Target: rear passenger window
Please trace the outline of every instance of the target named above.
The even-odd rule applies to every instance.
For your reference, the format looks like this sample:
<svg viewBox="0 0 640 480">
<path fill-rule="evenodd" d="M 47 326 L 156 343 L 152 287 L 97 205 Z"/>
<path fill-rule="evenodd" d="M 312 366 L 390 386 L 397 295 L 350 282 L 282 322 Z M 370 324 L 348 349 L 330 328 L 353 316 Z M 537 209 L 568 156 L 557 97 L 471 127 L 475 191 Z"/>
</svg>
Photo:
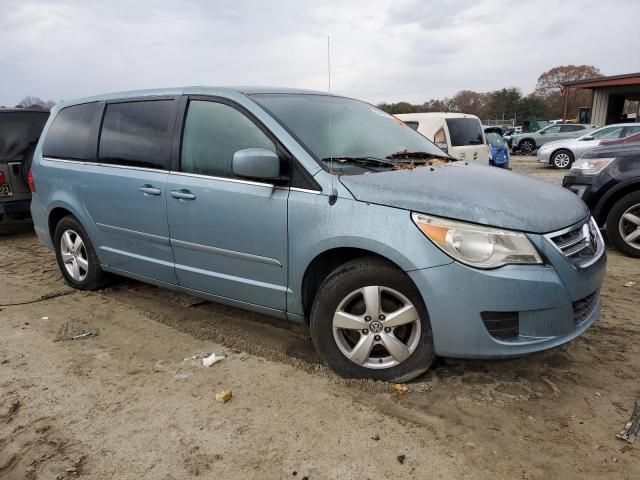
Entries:
<svg viewBox="0 0 640 480">
<path fill-rule="evenodd" d="M 189 105 L 183 133 L 181 159 L 181 171 L 191 173 L 223 177 L 234 177 L 231 166 L 233 155 L 236 151 L 248 148 L 264 148 L 276 153 L 276 146 L 250 119 L 234 108 L 225 104 L 208 101 L 197 101 L 193 100 Z"/>
<path fill-rule="evenodd" d="M 167 169 L 170 157 L 170 147 L 171 137 L 175 120 L 175 100 L 165 100 L 141 101 L 108 104 L 104 116 L 100 138 L 99 153 L 99 162 L 109 164 L 161 169 Z"/>
<path fill-rule="evenodd" d="M 58 113 L 49 129 L 43 145 L 43 156 L 48 157 L 79 160 L 91 160 L 95 158 L 96 148 L 95 143 L 95 136 L 92 143 L 91 129 L 92 123 L 98 107 L 99 103 L 88 103 L 64 108 Z"/>
<path fill-rule="evenodd" d="M 570 132 L 574 132 L 585 129 L 585 127 L 580 125 L 562 125 L 560 131 L 562 133 Z"/>
</svg>

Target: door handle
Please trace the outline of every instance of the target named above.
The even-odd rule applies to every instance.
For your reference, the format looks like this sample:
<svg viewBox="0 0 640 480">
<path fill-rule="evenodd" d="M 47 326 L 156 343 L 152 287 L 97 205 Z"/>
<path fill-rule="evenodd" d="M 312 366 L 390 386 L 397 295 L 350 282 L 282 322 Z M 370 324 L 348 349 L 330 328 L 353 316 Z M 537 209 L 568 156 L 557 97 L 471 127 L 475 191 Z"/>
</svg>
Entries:
<svg viewBox="0 0 640 480">
<path fill-rule="evenodd" d="M 170 192 L 170 195 L 174 198 L 181 200 L 192 200 L 196 199 L 196 195 L 191 192 L 190 191 L 185 189 L 180 189 L 182 190 L 174 190 Z"/>
<path fill-rule="evenodd" d="M 158 188 L 156 188 L 149 184 L 145 184 L 141 186 L 140 185 L 139 190 L 146 196 L 156 196 L 161 195 L 161 190 Z"/>
</svg>

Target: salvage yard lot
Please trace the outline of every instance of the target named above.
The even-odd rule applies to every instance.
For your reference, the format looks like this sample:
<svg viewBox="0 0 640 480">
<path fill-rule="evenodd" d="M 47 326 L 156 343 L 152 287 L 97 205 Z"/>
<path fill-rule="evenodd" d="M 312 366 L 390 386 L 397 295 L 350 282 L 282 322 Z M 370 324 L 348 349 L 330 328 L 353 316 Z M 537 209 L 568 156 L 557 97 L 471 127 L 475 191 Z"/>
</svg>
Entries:
<svg viewBox="0 0 640 480">
<path fill-rule="evenodd" d="M 304 328 L 126 280 L 99 293 L 75 292 L 63 283 L 52 252 L 39 245 L 29 222 L 0 223 L 0 479 L 47 478 L 151 478 L 155 479 L 210 478 L 356 478 L 529 479 L 640 478 L 640 444 L 630 447 L 615 437 L 629 418 L 640 393 L 640 279 L 640 262 L 610 250 L 608 270 L 602 292 L 603 310 L 601 321 L 572 343 L 555 350 L 515 360 L 493 361 L 439 360 L 429 372 L 408 385 L 410 392 L 400 396 L 390 384 L 339 379 L 319 362 Z M 538 166 L 533 157 L 512 157 L 513 169 L 559 184 L 563 173 Z M 202 367 L 200 358 L 213 352 L 228 357 L 209 368 Z M 228 387 L 234 396 L 226 405 L 215 402 L 214 394 Z M 76 340 L 69 338 L 84 331 L 97 334 Z"/>
</svg>

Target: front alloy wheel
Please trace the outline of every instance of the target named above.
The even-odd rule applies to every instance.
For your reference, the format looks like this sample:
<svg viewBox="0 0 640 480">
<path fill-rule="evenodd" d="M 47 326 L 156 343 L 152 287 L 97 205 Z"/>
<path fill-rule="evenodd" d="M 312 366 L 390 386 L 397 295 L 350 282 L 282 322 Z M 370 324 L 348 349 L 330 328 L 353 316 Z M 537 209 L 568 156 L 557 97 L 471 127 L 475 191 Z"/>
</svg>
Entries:
<svg viewBox="0 0 640 480">
<path fill-rule="evenodd" d="M 636 191 L 628 194 L 616 202 L 613 206 L 607 217 L 606 224 L 606 229 L 609 240 L 621 252 L 631 257 L 640 258 L 640 191 Z"/>
<path fill-rule="evenodd" d="M 624 239 L 625 243 L 631 247 L 637 249 L 640 253 L 640 204 L 636 205 L 633 205 L 627 209 L 622 215 L 619 221 L 619 225 L 618 225 L 621 237 Z"/>
<path fill-rule="evenodd" d="M 337 373 L 346 378 L 367 378 L 378 380 L 400 382 L 411 380 L 427 370 L 435 357 L 430 319 L 421 294 L 407 274 L 383 259 L 374 257 L 365 257 L 352 260 L 337 268 L 322 282 L 314 299 L 310 317 L 311 337 L 320 357 Z"/>
<path fill-rule="evenodd" d="M 367 286 L 350 293 L 341 301 L 333 317 L 333 335 L 339 350 L 353 363 L 368 368 L 376 369 L 393 367 L 405 361 L 415 350 L 419 341 L 421 328 L 417 310 L 406 297 L 394 289 L 378 286 Z"/>
<path fill-rule="evenodd" d="M 529 139 L 525 139 L 527 140 L 524 140 L 520 143 L 519 148 L 524 155 L 529 155 L 534 151 L 536 146 L 534 142 Z"/>
<path fill-rule="evenodd" d="M 551 160 L 554 167 L 558 169 L 566 169 L 570 167 L 573 162 L 573 157 L 570 152 L 564 150 L 560 150 L 554 154 Z"/>
</svg>

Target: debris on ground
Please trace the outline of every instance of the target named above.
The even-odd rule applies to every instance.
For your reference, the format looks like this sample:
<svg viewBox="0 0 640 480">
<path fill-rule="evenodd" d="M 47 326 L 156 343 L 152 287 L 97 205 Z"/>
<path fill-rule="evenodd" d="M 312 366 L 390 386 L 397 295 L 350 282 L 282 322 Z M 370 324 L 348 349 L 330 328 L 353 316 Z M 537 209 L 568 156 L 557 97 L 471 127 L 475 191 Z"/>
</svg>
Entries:
<svg viewBox="0 0 640 480">
<path fill-rule="evenodd" d="M 220 403 L 227 403 L 232 397 L 232 391 L 229 389 L 225 389 L 215 395 L 215 400 L 219 402 Z"/>
<path fill-rule="evenodd" d="M 627 441 L 629 444 L 633 444 L 637 438 L 640 434 L 640 403 L 636 403 L 631 417 L 621 432 L 617 434 L 617 438 Z"/>
<path fill-rule="evenodd" d="M 395 384 L 394 387 L 394 389 L 398 395 L 403 395 L 410 392 L 410 390 L 406 385 L 402 384 Z"/>
<path fill-rule="evenodd" d="M 379 434 L 375 434 L 371 439 L 375 441 L 379 441 L 381 437 L 380 436 Z"/>
<path fill-rule="evenodd" d="M 209 367 L 225 358 L 225 356 L 221 355 L 217 355 L 213 352 L 212 354 L 204 358 L 203 357 L 202 363 L 204 367 Z"/>
<path fill-rule="evenodd" d="M 636 285 L 637 283 L 638 282 L 630 281 L 624 284 L 625 287 L 631 287 Z"/>
<path fill-rule="evenodd" d="M 97 336 L 97 330 L 89 330 L 91 331 L 86 331 L 70 337 L 71 340 L 77 340 Z"/>
<path fill-rule="evenodd" d="M 397 456 L 397 459 L 400 464 L 404 464 L 406 457 L 406 455 L 402 454 Z"/>
</svg>

